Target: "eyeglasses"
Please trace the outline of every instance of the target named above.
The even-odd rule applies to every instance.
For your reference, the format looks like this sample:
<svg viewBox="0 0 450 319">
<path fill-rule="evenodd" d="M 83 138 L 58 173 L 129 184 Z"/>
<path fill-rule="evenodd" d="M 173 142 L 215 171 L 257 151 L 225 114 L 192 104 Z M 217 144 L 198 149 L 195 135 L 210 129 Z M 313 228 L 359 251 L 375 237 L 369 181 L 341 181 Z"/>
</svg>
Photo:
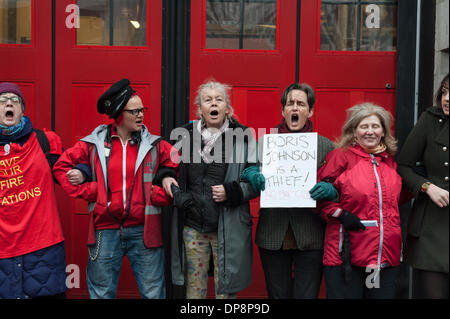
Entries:
<svg viewBox="0 0 450 319">
<path fill-rule="evenodd" d="M 3 105 L 7 104 L 8 100 L 10 100 L 12 104 L 17 105 L 21 103 L 21 99 L 19 97 L 15 96 L 10 97 L 4 96 L 0 96 L 0 104 Z"/>
<path fill-rule="evenodd" d="M 137 116 L 141 113 L 144 114 L 148 109 L 149 108 L 145 107 L 144 108 L 128 110 L 129 109 L 125 109 L 122 111 L 125 111 L 132 115 Z"/>
</svg>

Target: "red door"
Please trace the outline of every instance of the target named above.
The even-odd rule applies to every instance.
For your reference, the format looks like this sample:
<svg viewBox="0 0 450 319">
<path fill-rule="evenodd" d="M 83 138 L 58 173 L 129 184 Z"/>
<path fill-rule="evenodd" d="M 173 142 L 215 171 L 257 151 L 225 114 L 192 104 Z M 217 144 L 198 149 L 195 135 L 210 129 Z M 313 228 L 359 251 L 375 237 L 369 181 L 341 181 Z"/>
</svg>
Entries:
<svg viewBox="0 0 450 319">
<path fill-rule="evenodd" d="M 229 1 L 193 0 L 191 12 L 191 38 L 190 99 L 194 100 L 198 86 L 209 78 L 230 84 L 232 88 L 232 104 L 240 122 L 255 129 L 265 128 L 267 132 L 281 120 L 280 97 L 284 89 L 295 80 L 296 68 L 298 64 L 299 81 L 308 83 L 316 90 L 317 102 L 313 119 L 314 128 L 321 134 L 333 140 L 340 135 L 347 108 L 362 101 L 370 101 L 380 104 L 395 114 L 395 77 L 396 18 L 397 0 L 369 4 L 362 1 L 325 1 L 315 0 L 301 1 L 300 30 L 297 30 L 297 0 L 271 1 Z M 240 297 L 264 297 L 266 293 L 263 273 L 257 249 L 254 245 L 253 284 L 240 293 Z M 259 198 L 250 202 L 256 228 Z M 299 60 L 295 59 L 297 32 L 299 32 Z M 195 106 L 191 105 L 191 119 L 195 119 Z M 211 280 L 209 292 L 213 292 Z M 325 296 L 322 288 L 321 297 Z"/>
<path fill-rule="evenodd" d="M 280 97 L 285 87 L 294 82 L 298 71 L 300 81 L 309 83 L 316 89 L 317 101 L 313 122 L 319 133 L 333 139 L 339 135 L 347 107 L 363 101 L 373 101 L 385 107 L 395 115 L 395 68 L 396 0 L 375 1 L 365 4 L 362 0 L 342 1 L 301 0 L 300 30 L 297 30 L 297 0 L 257 0 L 235 1 L 191 0 L 190 100 L 194 101 L 197 88 L 205 80 L 212 78 L 232 85 L 232 103 L 239 122 L 256 129 L 261 128 L 267 132 L 281 120 Z M 52 0 L 0 0 L 0 21 L 9 21 L 0 25 L 0 80 L 17 82 L 25 93 L 26 113 L 38 128 L 50 128 L 53 110 L 56 131 L 62 138 L 65 149 L 72 146 L 78 139 L 88 134 L 98 125 L 109 120 L 96 112 L 96 101 L 108 85 L 127 76 L 150 109 L 146 122 L 152 133 L 159 134 L 161 125 L 161 64 L 162 0 L 55 0 L 54 93 L 52 90 Z M 85 271 L 87 260 L 86 238 L 88 219 L 86 203 L 80 200 L 72 200 L 58 187 L 58 205 L 63 221 L 68 263 L 77 265 L 81 272 L 80 289 L 70 289 L 70 297 L 88 297 Z M 266 296 L 265 284 L 258 251 L 254 246 L 253 284 L 238 296 L 248 298 Z M 138 297 L 136 285 L 129 266 L 126 261 L 119 284 L 118 297 Z M 259 199 L 251 201 L 253 219 L 256 228 Z M 76 22 L 74 3 L 79 6 L 79 29 Z M 190 118 L 195 119 L 195 105 L 190 105 Z M 55 98 L 52 111 L 52 92 Z M 299 35 L 299 49 L 295 46 Z"/>
<path fill-rule="evenodd" d="M 30 117 L 35 127 L 51 129 L 52 90 L 51 85 L 52 54 L 51 46 L 52 42 L 51 21 L 51 0 L 39 0 L 39 6 L 36 0 L 0 1 L 0 82 L 13 82 L 19 85 L 24 95 L 26 104 L 25 115 Z"/>
<path fill-rule="evenodd" d="M 328 137 L 333 140 L 341 134 L 341 129 L 346 116 L 345 109 L 362 102 L 373 102 L 384 107 L 395 115 L 396 51 L 396 33 L 397 1 L 383 1 L 378 5 L 376 0 L 369 4 L 365 1 L 316 1 L 301 1 L 300 52 L 300 80 L 311 84 L 316 90 L 317 102 L 313 118 L 314 126 L 319 133 Z"/>
<path fill-rule="evenodd" d="M 194 101 L 198 86 L 206 80 L 213 78 L 218 81 L 232 85 L 231 100 L 237 118 L 242 124 L 252 127 L 258 132 L 258 128 L 271 129 L 281 120 L 281 106 L 279 100 L 284 89 L 295 80 L 296 26 L 296 0 L 270 1 L 227 1 L 193 0 L 191 6 L 190 100 Z M 261 298 L 266 296 L 265 282 L 257 247 L 254 245 L 253 268 L 253 282 L 250 287 L 240 293 L 238 297 L 249 298 Z M 256 227 L 259 205 L 259 198 L 251 201 L 251 209 L 253 217 L 253 231 Z M 196 106 L 191 105 L 190 118 L 195 119 Z M 211 297 L 213 284 L 211 279 L 209 290 Z"/>
<path fill-rule="evenodd" d="M 111 84 L 123 78 L 128 78 L 149 109 L 149 113 L 145 116 L 145 123 L 153 134 L 160 134 L 161 108 L 160 96 L 161 88 L 161 19 L 162 5 L 160 0 L 151 1 L 133 0 L 126 1 L 110 0 L 57 0 L 56 5 L 56 68 L 55 72 L 56 82 L 56 131 L 61 137 L 66 148 L 71 146 L 78 140 L 87 135 L 98 125 L 109 122 L 108 118 L 97 113 L 96 104 L 99 97 Z M 87 204 L 82 200 L 71 200 L 61 191 L 58 195 L 61 199 L 59 203 L 64 216 L 64 224 L 72 227 L 66 231 L 68 263 L 79 265 L 81 276 L 81 288 L 70 290 L 71 297 L 87 297 L 86 276 L 85 272 L 88 255 L 86 244 L 88 223 Z M 119 279 L 118 297 L 140 297 L 127 259 Z M 76 8 L 73 4 L 79 5 L 79 28 L 76 28 Z"/>
</svg>

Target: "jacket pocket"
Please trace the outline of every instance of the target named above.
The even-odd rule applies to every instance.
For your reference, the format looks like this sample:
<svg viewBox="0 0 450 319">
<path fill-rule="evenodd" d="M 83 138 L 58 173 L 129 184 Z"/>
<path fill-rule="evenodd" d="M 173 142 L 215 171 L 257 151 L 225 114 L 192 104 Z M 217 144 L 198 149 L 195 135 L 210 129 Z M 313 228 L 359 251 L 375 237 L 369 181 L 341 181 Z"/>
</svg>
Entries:
<svg viewBox="0 0 450 319">
<path fill-rule="evenodd" d="M 430 200 L 421 200 L 417 201 L 417 198 L 414 203 L 412 211 L 410 216 L 409 217 L 408 225 L 407 230 L 409 235 L 416 237 L 420 237 L 421 232 L 424 218 L 429 201 Z"/>
<path fill-rule="evenodd" d="M 239 212 L 240 222 L 248 226 L 248 227 L 252 227 L 253 224 L 252 217 L 248 211 L 240 210 Z"/>
</svg>

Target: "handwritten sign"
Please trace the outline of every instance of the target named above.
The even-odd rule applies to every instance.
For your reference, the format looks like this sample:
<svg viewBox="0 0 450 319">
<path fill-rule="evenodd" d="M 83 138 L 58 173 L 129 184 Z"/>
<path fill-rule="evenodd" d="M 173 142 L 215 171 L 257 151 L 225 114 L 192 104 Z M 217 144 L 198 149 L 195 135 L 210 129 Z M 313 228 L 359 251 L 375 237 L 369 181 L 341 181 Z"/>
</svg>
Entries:
<svg viewBox="0 0 450 319">
<path fill-rule="evenodd" d="M 294 133 L 292 134 L 268 134 L 264 136 L 263 141 L 262 172 L 266 179 L 265 190 L 261 192 L 260 201 L 261 208 L 268 207 L 316 207 L 316 202 L 310 197 L 309 190 L 316 184 L 317 162 L 317 133 Z"/>
</svg>

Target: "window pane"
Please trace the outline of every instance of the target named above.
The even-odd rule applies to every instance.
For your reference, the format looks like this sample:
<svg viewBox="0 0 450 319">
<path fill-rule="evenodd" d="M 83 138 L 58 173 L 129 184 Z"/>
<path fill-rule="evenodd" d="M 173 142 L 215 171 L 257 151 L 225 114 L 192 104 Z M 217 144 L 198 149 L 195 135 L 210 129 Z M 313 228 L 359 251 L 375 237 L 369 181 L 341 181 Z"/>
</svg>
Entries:
<svg viewBox="0 0 450 319">
<path fill-rule="evenodd" d="M 320 48 L 322 50 L 349 51 L 356 50 L 357 46 L 357 27 L 356 23 L 357 19 L 356 5 L 338 4 L 340 5 L 330 4 L 322 4 L 321 11 Z"/>
<path fill-rule="evenodd" d="M 397 5 L 378 5 L 374 7 L 371 5 L 364 5 L 360 8 L 362 12 L 361 17 L 361 27 L 360 50 L 365 51 L 396 51 L 397 23 Z"/>
<path fill-rule="evenodd" d="M 80 27 L 77 31 L 77 45 L 83 45 L 114 46 L 147 46 L 147 0 L 77 0 L 80 10 Z"/>
<path fill-rule="evenodd" d="M 31 0 L 0 0 L 0 44 L 31 44 Z"/>
<path fill-rule="evenodd" d="M 350 3 L 347 1 L 327 0 L 322 2 L 321 9 L 320 50 L 348 51 L 396 51 L 397 15 L 397 1 L 393 0 L 389 1 L 385 0 L 381 1 L 353 1 Z"/>
<path fill-rule="evenodd" d="M 276 33 L 277 11 L 277 0 L 206 0 L 206 48 L 229 49 L 273 50 L 276 49 Z"/>
</svg>

